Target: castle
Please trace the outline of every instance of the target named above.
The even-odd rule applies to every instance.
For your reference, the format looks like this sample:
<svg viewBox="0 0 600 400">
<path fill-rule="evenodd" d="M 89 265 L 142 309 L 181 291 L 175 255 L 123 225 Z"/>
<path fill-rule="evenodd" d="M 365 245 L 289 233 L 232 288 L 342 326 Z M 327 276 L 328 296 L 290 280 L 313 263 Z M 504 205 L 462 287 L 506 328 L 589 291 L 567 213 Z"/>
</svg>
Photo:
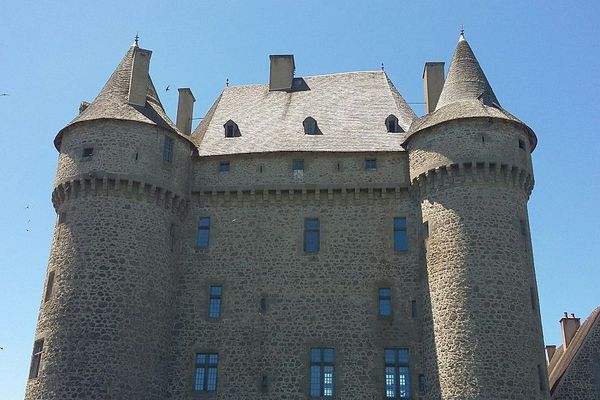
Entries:
<svg viewBox="0 0 600 400">
<path fill-rule="evenodd" d="M 166 114 L 148 73 L 151 53 L 134 42 L 94 102 L 81 104 L 80 114 L 54 138 L 59 157 L 52 199 L 57 219 L 36 332 L 26 399 L 296 399 L 319 398 L 358 399 L 550 399 L 526 204 L 533 187 L 531 154 L 538 139 L 527 125 L 503 109 L 462 33 L 446 77 L 443 63 L 425 63 L 424 76 L 427 115 L 418 118 L 382 70 L 295 78 L 292 55 L 271 56 L 269 84 L 225 88 L 193 133 L 192 128 L 194 98 L 190 89 L 181 88 L 175 125 Z"/>
</svg>

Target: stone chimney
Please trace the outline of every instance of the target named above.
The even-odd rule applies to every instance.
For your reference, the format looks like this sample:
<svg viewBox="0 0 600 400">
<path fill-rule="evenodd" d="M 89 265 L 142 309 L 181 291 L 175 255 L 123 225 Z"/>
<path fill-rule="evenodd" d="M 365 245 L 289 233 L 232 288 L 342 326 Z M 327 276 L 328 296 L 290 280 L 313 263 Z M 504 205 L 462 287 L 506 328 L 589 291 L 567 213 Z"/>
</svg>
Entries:
<svg viewBox="0 0 600 400">
<path fill-rule="evenodd" d="M 571 314 L 571 317 L 568 316 L 567 312 L 564 312 L 564 316 L 560 321 L 562 334 L 563 338 L 563 350 L 567 349 L 580 326 L 580 319 L 576 318 L 574 314 Z"/>
<path fill-rule="evenodd" d="M 193 110 L 195 99 L 192 92 L 189 88 L 178 88 L 179 95 L 178 102 L 178 107 L 176 121 L 176 125 L 179 130 L 186 135 L 190 135 L 192 126 Z"/>
<path fill-rule="evenodd" d="M 131 76 L 129 87 L 128 102 L 133 105 L 141 106 L 145 106 L 148 88 L 149 78 L 149 65 L 152 52 L 151 51 L 135 47 L 133 53 L 133 60 Z"/>
<path fill-rule="evenodd" d="M 548 363 L 550 363 L 556 351 L 556 345 L 546 345 L 545 347 Z"/>
<path fill-rule="evenodd" d="M 270 71 L 269 90 L 274 91 L 284 91 L 291 90 L 294 76 L 295 64 L 293 55 L 270 55 Z"/>
<path fill-rule="evenodd" d="M 424 84 L 425 110 L 427 114 L 434 111 L 438 102 L 445 81 L 444 74 L 444 62 L 427 62 L 426 61 L 423 74 Z"/>
</svg>

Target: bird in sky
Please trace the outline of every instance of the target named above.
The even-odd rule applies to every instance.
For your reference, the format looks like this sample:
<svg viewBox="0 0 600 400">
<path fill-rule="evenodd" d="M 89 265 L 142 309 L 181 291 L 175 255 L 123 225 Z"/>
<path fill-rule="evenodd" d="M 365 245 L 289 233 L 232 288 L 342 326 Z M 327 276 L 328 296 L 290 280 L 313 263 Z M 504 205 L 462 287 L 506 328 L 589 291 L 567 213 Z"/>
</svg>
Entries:
<svg viewBox="0 0 600 400">
<path fill-rule="evenodd" d="M 170 89 L 170 85 L 168 85 L 165 90 L 166 91 L 168 92 Z"/>
</svg>

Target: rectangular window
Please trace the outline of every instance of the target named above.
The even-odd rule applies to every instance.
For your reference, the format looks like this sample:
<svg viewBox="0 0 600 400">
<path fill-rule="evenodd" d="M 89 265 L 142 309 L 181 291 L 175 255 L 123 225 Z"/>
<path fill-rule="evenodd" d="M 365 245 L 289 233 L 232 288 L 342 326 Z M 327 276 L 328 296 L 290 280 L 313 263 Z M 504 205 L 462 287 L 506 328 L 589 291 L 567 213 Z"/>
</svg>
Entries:
<svg viewBox="0 0 600 400">
<path fill-rule="evenodd" d="M 377 170 L 377 163 L 376 159 L 366 159 L 365 162 L 365 169 L 368 171 L 372 171 Z"/>
<path fill-rule="evenodd" d="M 210 221 L 210 217 L 203 217 L 199 219 L 197 235 L 197 248 L 208 248 L 209 244 Z"/>
<path fill-rule="evenodd" d="M 51 298 L 53 290 L 54 283 L 55 273 L 54 271 L 50 271 L 48 275 L 47 281 L 45 294 L 44 298 L 44 302 L 46 302 Z"/>
<path fill-rule="evenodd" d="M 222 289 L 221 286 L 210 286 L 209 309 L 209 319 L 216 319 L 220 318 L 221 314 Z"/>
<path fill-rule="evenodd" d="M 396 217 L 393 221 L 394 251 L 406 251 L 408 246 L 407 235 L 407 223 L 405 217 Z"/>
<path fill-rule="evenodd" d="M 174 139 L 167 136 L 166 135 L 164 139 L 163 154 L 163 161 L 171 163 L 173 159 Z"/>
<path fill-rule="evenodd" d="M 212 392 L 216 391 L 217 381 L 217 375 L 218 353 L 196 353 L 195 372 L 195 379 L 194 390 L 198 392 Z"/>
<path fill-rule="evenodd" d="M 411 316 L 413 319 L 418 317 L 418 311 L 417 304 L 416 300 L 412 300 L 411 303 Z"/>
<path fill-rule="evenodd" d="M 87 147 L 83 149 L 82 157 L 85 159 L 86 158 L 91 158 L 93 155 L 93 147 Z"/>
<path fill-rule="evenodd" d="M 295 159 L 297 160 L 293 160 L 293 171 L 304 171 L 304 160 L 302 159 Z"/>
<path fill-rule="evenodd" d="M 226 173 L 230 171 L 230 162 L 228 161 L 221 161 L 219 164 L 219 172 L 222 173 Z"/>
<path fill-rule="evenodd" d="M 40 339 L 34 342 L 34 346 L 32 356 L 29 377 L 28 379 L 37 378 L 40 369 L 43 350 L 43 346 L 44 340 Z"/>
<path fill-rule="evenodd" d="M 527 234 L 527 225 L 525 221 L 526 220 L 521 219 L 520 222 L 520 231 L 523 236 L 526 236 Z"/>
<path fill-rule="evenodd" d="M 312 348 L 310 355 L 310 384 L 309 393 L 311 397 L 330 397 L 334 395 L 334 383 L 335 377 L 334 373 L 335 365 L 335 358 L 334 349 L 330 348 Z"/>
<path fill-rule="evenodd" d="M 388 317 L 392 315 L 391 288 L 380 288 L 378 291 L 378 312 L 380 316 Z"/>
<path fill-rule="evenodd" d="M 398 349 L 385 349 L 384 352 L 385 374 L 385 399 L 398 399 L 407 400 L 410 395 L 409 370 L 409 358 L 408 349 L 404 348 Z"/>
<path fill-rule="evenodd" d="M 318 218 L 305 218 L 304 235 L 304 252 L 314 253 L 319 251 L 320 247 L 320 223 Z"/>
</svg>

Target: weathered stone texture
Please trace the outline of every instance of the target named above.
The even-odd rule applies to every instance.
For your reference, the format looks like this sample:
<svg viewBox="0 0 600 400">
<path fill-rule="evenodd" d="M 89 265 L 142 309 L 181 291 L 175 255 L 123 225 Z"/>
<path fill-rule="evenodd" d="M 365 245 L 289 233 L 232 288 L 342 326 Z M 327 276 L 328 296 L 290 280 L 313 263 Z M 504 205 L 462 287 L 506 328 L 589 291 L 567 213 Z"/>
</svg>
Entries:
<svg viewBox="0 0 600 400">
<path fill-rule="evenodd" d="M 55 185 L 81 177 L 95 176 L 100 178 L 107 175 L 118 176 L 155 185 L 184 195 L 189 192 L 190 157 L 191 151 L 190 144 L 177 135 L 152 125 L 132 121 L 98 120 L 74 125 L 63 133 Z M 172 162 L 164 162 L 162 156 L 165 136 L 175 139 Z M 81 157 L 85 147 L 93 147 L 93 156 L 88 158 Z"/>
</svg>

